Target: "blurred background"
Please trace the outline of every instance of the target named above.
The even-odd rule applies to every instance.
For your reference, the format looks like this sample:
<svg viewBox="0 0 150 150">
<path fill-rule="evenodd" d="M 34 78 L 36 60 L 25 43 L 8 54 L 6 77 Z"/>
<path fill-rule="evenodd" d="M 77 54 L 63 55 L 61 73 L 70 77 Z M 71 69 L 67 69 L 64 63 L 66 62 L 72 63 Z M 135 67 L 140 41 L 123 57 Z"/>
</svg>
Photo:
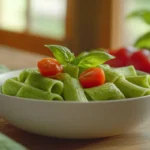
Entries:
<svg viewBox="0 0 150 150">
<path fill-rule="evenodd" d="M 0 45 L 6 45 L 13 48 L 19 48 L 19 49 L 42 54 L 49 54 L 49 51 L 42 45 L 47 44 L 57 44 L 66 46 L 70 48 L 76 54 L 82 51 L 101 47 L 108 49 L 116 48 L 124 46 L 133 45 L 138 38 L 150 30 L 150 26 L 140 19 L 135 17 L 127 20 L 127 16 L 134 11 L 143 9 L 148 11 L 150 8 L 150 0 L 42 0 L 0 0 Z"/>
</svg>

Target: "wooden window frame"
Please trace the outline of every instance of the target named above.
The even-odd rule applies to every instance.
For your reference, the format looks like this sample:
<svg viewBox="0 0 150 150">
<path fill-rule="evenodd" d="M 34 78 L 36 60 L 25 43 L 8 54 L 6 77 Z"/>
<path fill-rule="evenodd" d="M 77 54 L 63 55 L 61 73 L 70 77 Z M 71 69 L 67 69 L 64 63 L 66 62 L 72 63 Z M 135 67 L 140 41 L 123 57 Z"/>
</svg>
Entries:
<svg viewBox="0 0 150 150">
<path fill-rule="evenodd" d="M 111 15 L 112 19 L 111 34 L 111 46 L 109 46 L 113 49 L 120 47 L 123 45 L 123 36 L 122 38 L 123 25 L 122 27 L 123 20 L 122 18 L 124 17 L 122 9 L 123 9 L 123 2 L 120 0 L 114 0 L 112 4 L 112 17 Z"/>
<path fill-rule="evenodd" d="M 30 25 L 30 21 L 29 14 L 30 8 L 28 7 L 32 6 L 30 4 L 31 1 L 30 0 L 26 0 L 27 7 L 29 8 L 26 12 L 26 18 L 27 22 L 25 31 L 23 32 L 14 32 L 1 29 L 0 30 L 0 44 L 7 45 L 11 47 L 17 48 L 21 50 L 26 50 L 32 52 L 40 53 L 41 54 L 50 55 L 50 53 L 48 49 L 44 47 L 45 44 L 49 44 L 50 43 L 55 44 L 62 45 L 66 42 L 67 33 L 65 39 L 61 40 L 54 39 L 50 37 L 46 37 L 38 35 L 33 34 L 28 32 L 29 27 Z"/>
<path fill-rule="evenodd" d="M 112 14 L 112 5 L 114 1 L 112 0 L 86 0 L 86 6 L 85 4 L 85 0 L 84 1 L 78 0 L 67 0 L 66 26 L 66 35 L 64 39 L 62 40 L 58 40 L 28 33 L 27 29 L 24 33 L 12 32 L 4 30 L 0 30 L 0 44 L 2 44 L 21 49 L 25 50 L 42 54 L 50 55 L 50 54 L 49 50 L 44 47 L 43 45 L 48 44 L 54 44 L 63 45 L 68 47 L 73 50 L 75 54 L 77 54 L 82 51 L 85 50 L 93 49 L 102 47 L 105 48 L 110 48 L 111 46 L 112 24 L 111 20 Z M 28 6 L 30 1 L 31 0 L 27 0 Z M 27 17 L 28 18 L 29 13 L 26 13 Z M 26 20 L 29 21 L 28 19 Z"/>
</svg>

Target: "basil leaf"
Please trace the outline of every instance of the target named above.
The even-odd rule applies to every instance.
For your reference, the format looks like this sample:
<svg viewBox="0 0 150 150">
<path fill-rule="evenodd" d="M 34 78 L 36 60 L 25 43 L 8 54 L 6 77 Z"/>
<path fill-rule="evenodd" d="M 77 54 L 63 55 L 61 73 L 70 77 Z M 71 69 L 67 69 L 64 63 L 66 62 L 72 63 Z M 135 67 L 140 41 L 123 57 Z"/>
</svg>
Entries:
<svg viewBox="0 0 150 150">
<path fill-rule="evenodd" d="M 97 66 L 104 63 L 105 62 L 111 59 L 114 59 L 115 57 L 105 52 L 99 51 L 91 51 L 93 52 L 89 52 L 89 53 L 78 58 L 72 62 L 74 64 L 84 68 L 96 67 Z"/>
<path fill-rule="evenodd" d="M 67 47 L 65 47 L 57 45 L 44 45 L 47 47 L 51 50 L 56 59 L 62 64 L 66 64 L 74 60 L 75 58 L 74 54 L 72 53 L 71 52 Z"/>
<path fill-rule="evenodd" d="M 142 20 L 147 24 L 150 25 L 150 10 L 136 10 L 138 11 L 134 11 L 130 13 L 127 17 L 128 19 L 137 18 L 141 19 Z"/>
<path fill-rule="evenodd" d="M 134 45 L 134 46 L 138 48 L 142 48 L 150 50 L 150 32 L 149 32 L 145 34 L 138 39 L 137 40 Z"/>
<path fill-rule="evenodd" d="M 78 58 L 79 58 L 83 56 L 88 54 L 90 52 L 84 51 L 86 52 L 81 52 L 80 54 L 75 57 Z"/>
</svg>

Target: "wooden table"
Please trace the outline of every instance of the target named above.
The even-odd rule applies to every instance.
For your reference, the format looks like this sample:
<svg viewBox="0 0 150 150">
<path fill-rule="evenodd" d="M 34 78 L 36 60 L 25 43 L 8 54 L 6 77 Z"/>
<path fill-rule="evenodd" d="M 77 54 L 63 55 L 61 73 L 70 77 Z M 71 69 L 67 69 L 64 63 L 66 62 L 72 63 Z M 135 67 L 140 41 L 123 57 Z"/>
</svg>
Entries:
<svg viewBox="0 0 150 150">
<path fill-rule="evenodd" d="M 125 134 L 107 138 L 103 139 L 85 140 L 69 140 L 59 139 L 41 136 L 28 133 L 17 128 L 10 124 L 2 118 L 0 118 L 0 131 L 27 147 L 28 149 L 33 150 L 150 150 L 150 119 L 145 123 L 141 126 L 133 131 Z M 37 55 L 20 51 L 16 51 L 9 49 L 4 48 L 0 48 L 0 64 L 4 64 L 9 67 L 15 69 L 23 68 L 28 67 L 32 67 L 36 66 L 36 62 L 41 58 L 46 56 Z"/>
</svg>

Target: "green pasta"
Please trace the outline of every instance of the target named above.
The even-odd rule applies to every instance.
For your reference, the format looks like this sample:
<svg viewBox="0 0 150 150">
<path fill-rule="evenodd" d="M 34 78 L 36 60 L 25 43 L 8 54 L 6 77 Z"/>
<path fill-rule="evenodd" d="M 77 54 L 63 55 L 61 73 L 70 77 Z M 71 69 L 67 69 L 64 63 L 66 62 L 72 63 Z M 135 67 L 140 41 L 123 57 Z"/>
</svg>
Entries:
<svg viewBox="0 0 150 150">
<path fill-rule="evenodd" d="M 18 92 L 16 96 L 26 98 L 40 99 L 43 100 L 41 99 L 46 100 L 63 100 L 63 99 L 60 95 L 51 93 L 46 91 L 41 90 L 28 85 L 24 85 Z"/>
<path fill-rule="evenodd" d="M 19 74 L 18 79 L 19 81 L 24 83 L 29 75 L 34 72 L 38 72 L 37 69 L 26 69 L 24 70 Z"/>
<path fill-rule="evenodd" d="M 7 79 L 4 83 L 1 88 L 2 93 L 7 95 L 20 97 L 25 98 L 29 98 L 45 100 L 60 100 L 84 102 L 92 101 L 115 100 L 128 98 L 139 97 L 143 96 L 150 95 L 150 75 L 143 72 L 136 71 L 134 67 L 130 66 L 118 68 L 110 68 L 110 66 L 105 64 L 98 66 L 104 70 L 106 81 L 103 85 L 90 88 L 83 89 L 80 84 L 78 77 L 80 72 L 86 69 L 75 65 L 66 63 L 63 67 L 65 73 L 60 73 L 56 75 L 51 78 L 42 76 L 37 69 L 28 69 L 24 70 L 20 73 L 18 77 Z"/>
<path fill-rule="evenodd" d="M 132 66 L 128 66 L 124 67 L 116 68 L 114 70 L 121 73 L 126 77 L 134 76 L 138 76 L 137 75 L 135 68 Z"/>
<path fill-rule="evenodd" d="M 147 93 L 149 90 L 148 88 L 144 88 L 136 85 L 130 82 L 123 78 L 119 78 L 119 79 L 115 81 L 115 84 L 125 96 L 127 98 L 139 97 L 147 95 Z"/>
<path fill-rule="evenodd" d="M 25 85 L 21 88 L 20 89 L 17 93 L 16 96 L 20 97 L 27 98 L 39 99 L 52 100 L 52 98 L 49 93 L 44 91 L 40 90 L 28 85 Z"/>
<path fill-rule="evenodd" d="M 103 85 L 91 88 L 84 89 L 85 92 L 88 97 L 95 101 L 96 100 L 111 100 L 124 99 L 125 97 L 119 89 L 112 83 L 107 83 L 103 84 Z"/>
<path fill-rule="evenodd" d="M 25 82 L 25 84 L 27 84 L 39 89 L 50 92 L 61 95 L 63 88 L 63 83 L 61 81 L 52 79 L 51 78 L 43 77 L 42 74 L 41 76 L 39 72 L 32 72 L 27 78 Z"/>
<path fill-rule="evenodd" d="M 17 78 L 13 79 L 15 78 L 13 78 L 11 79 L 6 80 L 2 86 L 2 93 L 12 96 L 16 96 L 18 91 L 19 91 L 22 86 L 23 88 L 23 83 L 21 83 L 17 81 L 16 82 Z"/>
<path fill-rule="evenodd" d="M 149 74 L 142 71 L 136 70 L 138 71 L 136 71 L 138 76 L 142 75 L 146 75 Z"/>
<path fill-rule="evenodd" d="M 51 100 L 63 100 L 62 96 L 61 96 L 63 89 L 63 83 L 60 81 L 49 78 L 48 78 L 41 76 L 39 72 L 35 71 L 23 70 L 25 71 L 21 72 L 20 76 L 18 77 L 6 80 L 2 86 L 2 93 L 13 96 L 16 96 L 25 98 L 29 98 Z M 21 81 L 23 82 L 20 82 Z"/>
<path fill-rule="evenodd" d="M 149 90 L 145 93 L 145 97 L 147 95 L 150 95 L 150 88 L 147 89 Z"/>
<path fill-rule="evenodd" d="M 109 82 L 114 82 L 118 79 L 121 78 L 125 78 L 123 74 L 112 69 L 104 66 L 102 65 L 99 67 L 103 68 L 105 75 L 106 81 Z"/>
<path fill-rule="evenodd" d="M 142 87 L 149 88 L 150 87 L 149 80 L 149 75 L 145 75 L 141 76 L 135 76 L 127 77 L 126 79 L 130 82 Z"/>
<path fill-rule="evenodd" d="M 64 73 L 68 73 L 71 77 L 78 78 L 79 72 L 79 67 L 71 64 L 68 64 L 64 66 Z"/>
<path fill-rule="evenodd" d="M 150 74 L 146 73 L 142 71 L 139 71 L 138 69 L 137 74 L 139 76 L 144 75 L 148 75 L 148 80 L 150 86 Z"/>
<path fill-rule="evenodd" d="M 66 101 L 77 101 L 84 102 L 88 102 L 88 101 L 84 93 L 83 89 L 80 84 L 78 80 L 74 78 L 67 76 L 69 77 L 65 78 L 64 83 L 63 96 Z"/>
</svg>

